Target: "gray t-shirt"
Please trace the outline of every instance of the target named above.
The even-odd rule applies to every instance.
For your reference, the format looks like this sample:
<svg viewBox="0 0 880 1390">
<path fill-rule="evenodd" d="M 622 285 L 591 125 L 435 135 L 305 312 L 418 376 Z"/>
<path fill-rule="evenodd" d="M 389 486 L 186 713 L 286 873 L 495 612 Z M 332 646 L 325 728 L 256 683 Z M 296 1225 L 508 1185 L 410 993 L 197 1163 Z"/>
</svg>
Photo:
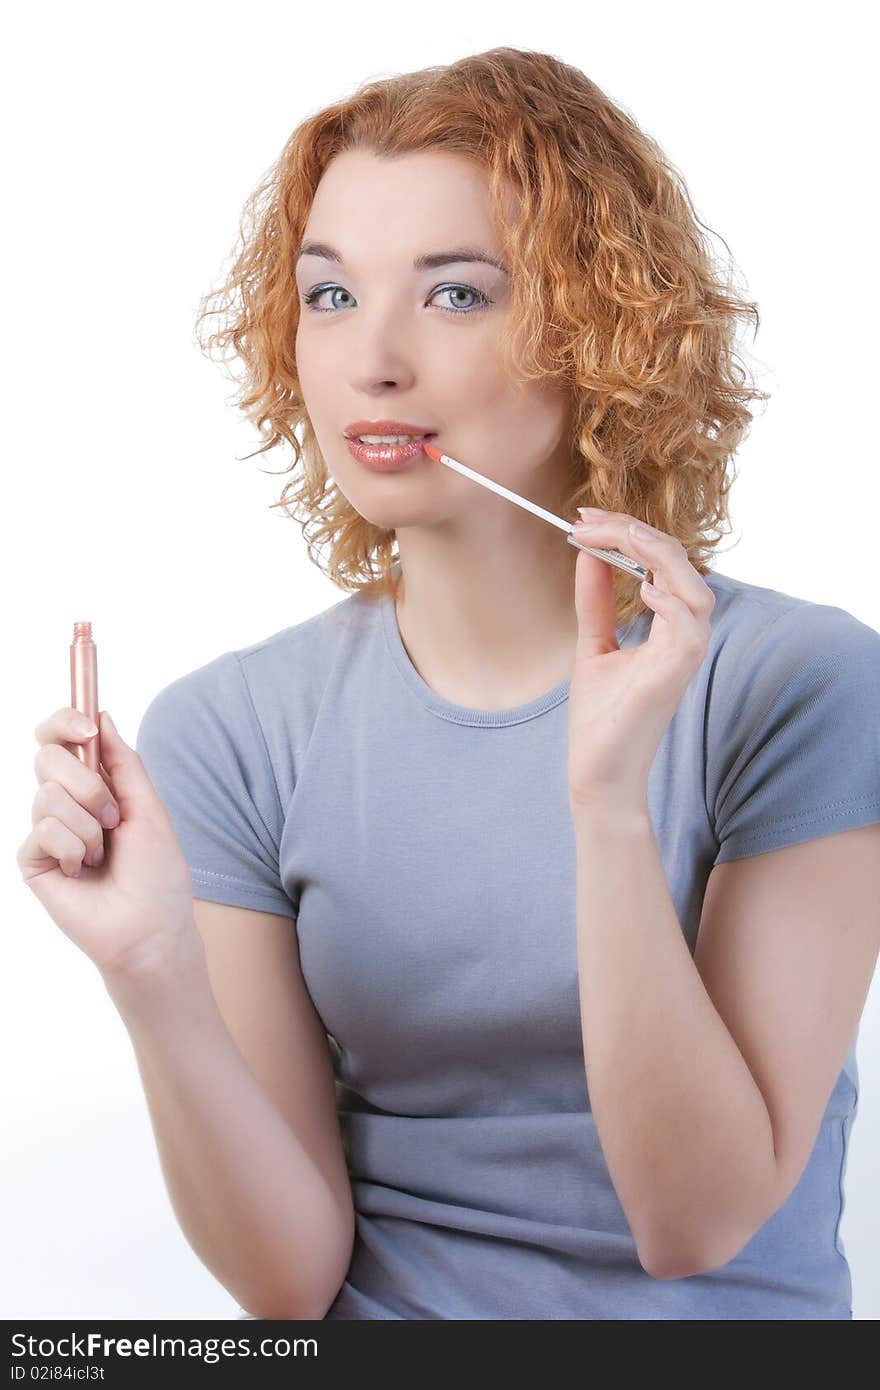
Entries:
<svg viewBox="0 0 880 1390">
<path fill-rule="evenodd" d="M 328 1034 L 336 1075 L 337 1102 L 357 1217 L 354 1256 L 328 1319 L 850 1319 L 851 1274 L 839 1233 L 848 1140 L 857 1105 L 856 1031 L 804 1174 L 790 1198 L 729 1264 L 704 1276 L 657 1281 L 642 1269 L 594 1127 L 585 1073 L 578 988 L 575 846 L 567 790 L 567 680 L 525 706 L 488 712 L 441 699 L 416 671 L 402 642 L 393 602 L 353 596 L 250 647 L 225 653 L 160 690 L 143 715 L 135 745 L 180 837 L 198 898 L 286 915 L 295 923 L 305 981 Z M 693 955 L 707 877 L 713 865 L 880 821 L 880 634 L 848 612 L 711 572 L 706 579 L 716 596 L 709 653 L 680 702 L 650 771 L 649 802 L 656 839 L 681 927 Z M 622 647 L 646 640 L 651 613 L 617 634 Z"/>
</svg>

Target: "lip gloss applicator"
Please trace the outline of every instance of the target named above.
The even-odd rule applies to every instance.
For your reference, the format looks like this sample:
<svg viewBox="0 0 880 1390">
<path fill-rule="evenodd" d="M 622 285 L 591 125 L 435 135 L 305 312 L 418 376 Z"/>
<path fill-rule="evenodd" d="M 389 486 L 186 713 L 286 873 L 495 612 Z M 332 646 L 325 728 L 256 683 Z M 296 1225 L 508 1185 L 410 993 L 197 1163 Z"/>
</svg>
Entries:
<svg viewBox="0 0 880 1390">
<path fill-rule="evenodd" d="M 566 532 L 568 543 L 595 556 L 641 580 L 646 580 L 651 572 L 637 561 L 615 549 L 597 548 L 587 546 L 575 538 L 572 525 L 562 518 L 530 501 L 452 458 L 427 442 L 423 442 L 422 449 L 434 461 L 441 462 L 483 486 L 495 492 Z"/>
<path fill-rule="evenodd" d="M 73 639 L 70 645 L 70 669 L 71 707 L 89 719 L 99 728 L 98 710 L 97 655 L 96 645 L 92 637 L 92 626 L 90 622 L 74 622 Z M 73 750 L 85 765 L 100 774 L 100 732 L 84 742 L 73 744 Z"/>
</svg>

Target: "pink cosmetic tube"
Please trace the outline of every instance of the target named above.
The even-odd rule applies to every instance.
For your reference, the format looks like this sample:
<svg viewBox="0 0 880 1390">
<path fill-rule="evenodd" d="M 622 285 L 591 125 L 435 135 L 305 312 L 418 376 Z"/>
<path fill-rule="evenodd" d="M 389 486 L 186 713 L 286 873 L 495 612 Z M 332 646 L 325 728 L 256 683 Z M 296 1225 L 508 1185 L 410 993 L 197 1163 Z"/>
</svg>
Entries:
<svg viewBox="0 0 880 1390">
<path fill-rule="evenodd" d="M 92 636 L 92 626 L 90 622 L 75 622 L 70 650 L 70 664 L 71 706 L 99 727 L 98 708 L 97 648 Z M 84 742 L 73 744 L 73 751 L 90 768 L 100 775 L 100 732 Z"/>
</svg>

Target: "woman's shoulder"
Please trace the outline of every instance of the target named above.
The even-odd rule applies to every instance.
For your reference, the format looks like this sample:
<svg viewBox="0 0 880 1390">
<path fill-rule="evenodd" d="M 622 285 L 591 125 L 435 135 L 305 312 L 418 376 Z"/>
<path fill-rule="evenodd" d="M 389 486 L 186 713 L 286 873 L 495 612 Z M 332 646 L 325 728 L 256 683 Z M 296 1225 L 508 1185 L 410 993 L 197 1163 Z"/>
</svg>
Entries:
<svg viewBox="0 0 880 1390">
<path fill-rule="evenodd" d="M 711 619 L 713 647 L 718 651 L 724 650 L 729 660 L 746 661 L 769 649 L 788 648 L 794 658 L 814 652 L 854 648 L 880 652 L 880 633 L 846 609 L 836 605 L 802 597 L 782 590 L 756 584 L 712 570 L 703 577 L 715 595 L 716 603 Z"/>
<path fill-rule="evenodd" d="M 242 715 L 255 713 L 262 720 L 271 721 L 274 710 L 283 709 L 286 716 L 307 715 L 319 705 L 333 672 L 346 664 L 347 646 L 358 641 L 363 645 L 363 634 L 378 619 L 378 603 L 364 604 L 356 593 L 320 612 L 241 647 L 228 649 L 167 680 L 152 694 L 143 718 L 145 724 L 185 722 L 189 725 L 194 718 L 211 717 L 225 725 L 243 725 Z"/>
<path fill-rule="evenodd" d="M 716 863 L 874 822 L 880 813 L 880 633 L 845 609 L 720 576 L 720 584 L 709 583 L 718 596 L 713 616 L 715 646 L 707 659 L 705 681 L 705 760 L 706 800 L 719 846 Z"/>
<path fill-rule="evenodd" d="M 182 695 L 186 692 L 208 694 L 242 682 L 253 691 L 273 690 L 290 694 L 292 681 L 300 690 L 311 681 L 320 685 L 322 678 L 343 655 L 345 647 L 360 639 L 374 626 L 379 616 L 379 601 L 366 602 L 356 593 L 313 615 L 242 646 L 223 651 L 172 680 L 165 689 Z"/>
<path fill-rule="evenodd" d="M 335 649 L 376 626 L 382 599 L 367 600 L 360 593 L 354 593 L 316 614 L 261 639 L 232 653 L 240 661 L 250 664 L 264 655 L 291 654 L 314 656 L 323 649 Z"/>
</svg>

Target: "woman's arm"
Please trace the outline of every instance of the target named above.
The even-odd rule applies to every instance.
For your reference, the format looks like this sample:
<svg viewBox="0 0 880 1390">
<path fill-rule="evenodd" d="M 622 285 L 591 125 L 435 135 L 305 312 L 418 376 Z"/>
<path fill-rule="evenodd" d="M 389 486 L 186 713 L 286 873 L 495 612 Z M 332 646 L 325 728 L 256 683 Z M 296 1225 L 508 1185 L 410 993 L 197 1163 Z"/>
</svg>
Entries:
<svg viewBox="0 0 880 1390">
<path fill-rule="evenodd" d="M 339 1262 L 341 1284 L 352 1241 L 349 1216 L 286 1120 L 255 1080 L 224 1023 L 211 990 L 204 950 L 195 927 L 182 959 L 157 965 L 133 978 L 103 978 L 133 1043 L 168 1190 L 181 1228 L 196 1254 L 244 1309 L 263 1319 L 321 1319 L 328 1307 L 328 1278 Z M 337 1263 L 334 1251 L 347 1252 Z"/>
<path fill-rule="evenodd" d="M 582 1035 L 591 1108 L 604 1155 L 646 1271 L 658 1278 L 682 1277 L 726 1264 L 761 1224 L 776 1183 L 773 1131 L 765 1100 L 736 1043 L 710 998 L 689 950 L 669 890 L 647 807 L 628 811 L 597 803 L 595 812 L 580 806 L 574 819 L 577 854 L 577 932 Z"/>
</svg>

